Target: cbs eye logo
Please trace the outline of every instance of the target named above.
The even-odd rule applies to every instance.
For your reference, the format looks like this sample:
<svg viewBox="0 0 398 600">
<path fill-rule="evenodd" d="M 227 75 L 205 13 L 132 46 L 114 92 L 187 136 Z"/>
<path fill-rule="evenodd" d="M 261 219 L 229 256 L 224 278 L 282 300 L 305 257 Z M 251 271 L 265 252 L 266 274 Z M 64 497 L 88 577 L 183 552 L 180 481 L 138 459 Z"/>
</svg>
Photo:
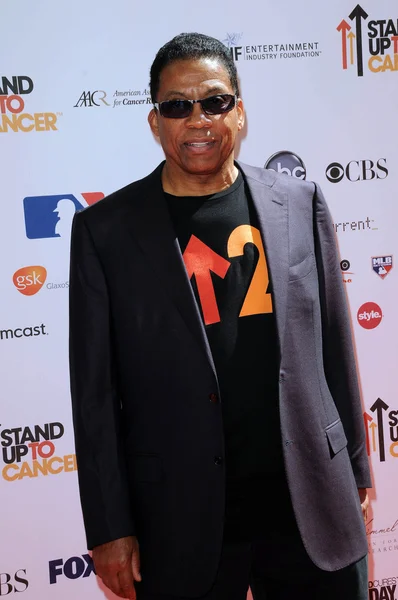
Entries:
<svg viewBox="0 0 398 600">
<path fill-rule="evenodd" d="M 302 159 L 295 153 L 288 151 L 281 151 L 272 155 L 265 163 L 264 168 L 275 171 L 275 172 L 288 175 L 299 179 L 306 180 L 306 168 Z"/>
<path fill-rule="evenodd" d="M 336 162 L 330 163 L 326 169 L 326 176 L 329 182 L 334 183 L 339 183 L 345 178 L 351 182 L 364 181 L 369 181 L 377 179 L 385 179 L 388 175 L 389 172 L 386 165 L 386 158 L 380 158 L 375 162 L 369 159 L 354 161 L 350 161 L 345 167 L 340 163 Z"/>
</svg>

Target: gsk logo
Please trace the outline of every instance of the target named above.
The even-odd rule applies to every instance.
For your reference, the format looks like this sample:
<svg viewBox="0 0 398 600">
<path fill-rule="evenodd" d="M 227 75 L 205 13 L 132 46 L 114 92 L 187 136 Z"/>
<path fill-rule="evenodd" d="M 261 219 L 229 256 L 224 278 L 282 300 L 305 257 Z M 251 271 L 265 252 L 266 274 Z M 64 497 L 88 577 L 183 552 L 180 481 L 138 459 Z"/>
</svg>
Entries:
<svg viewBox="0 0 398 600">
<path fill-rule="evenodd" d="M 45 268 L 41 266 L 31 266 L 27 267 L 24 267 L 16 271 L 13 276 L 13 282 L 18 291 L 24 295 L 29 296 L 35 295 L 43 286 L 47 277 L 47 272 Z"/>
<path fill-rule="evenodd" d="M 81 577 L 85 578 L 90 576 L 92 573 L 96 574 L 92 558 L 87 554 L 83 554 L 85 555 L 72 557 L 65 561 L 62 559 L 58 559 L 49 561 L 49 576 L 50 584 L 56 584 L 58 577 L 63 575 L 69 579 L 77 579 Z"/>
<path fill-rule="evenodd" d="M 23 201 L 26 233 L 27 238 L 31 239 L 60 238 L 58 237 L 69 239 L 70 235 L 72 222 L 75 212 L 93 204 L 104 197 L 103 192 L 88 192 L 81 194 L 82 198 L 82 203 L 75 196 L 71 194 L 25 197 Z"/>
<path fill-rule="evenodd" d="M 391 71 L 398 71 L 398 28 L 397 19 L 374 19 L 369 21 L 365 31 L 365 23 L 370 15 L 358 4 L 348 17 L 353 23 L 352 27 L 344 18 L 337 27 L 337 31 L 341 33 L 342 53 L 342 68 L 346 70 L 356 65 L 357 75 L 362 77 L 364 73 L 364 60 L 368 55 L 367 67 L 370 72 L 377 73 Z M 364 51 L 363 35 L 367 36 L 368 46 L 367 52 Z"/>
<path fill-rule="evenodd" d="M 73 107 L 91 107 L 95 106 L 98 107 L 103 105 L 110 106 L 110 105 L 106 100 L 107 95 L 105 91 L 101 90 L 97 90 L 92 92 L 88 91 L 83 91 L 77 102 Z"/>
</svg>

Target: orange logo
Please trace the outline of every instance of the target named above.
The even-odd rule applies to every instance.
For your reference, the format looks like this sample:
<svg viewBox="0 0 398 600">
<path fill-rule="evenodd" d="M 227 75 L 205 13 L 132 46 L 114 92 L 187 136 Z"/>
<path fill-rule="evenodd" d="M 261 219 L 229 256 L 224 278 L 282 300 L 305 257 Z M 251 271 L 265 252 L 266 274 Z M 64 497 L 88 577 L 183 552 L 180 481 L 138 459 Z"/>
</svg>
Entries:
<svg viewBox="0 0 398 600">
<path fill-rule="evenodd" d="M 19 291 L 23 294 L 29 296 L 36 294 L 42 287 L 45 282 L 47 276 L 47 272 L 45 268 L 41 266 L 30 266 L 28 267 L 24 267 L 15 272 L 13 279 L 14 284 Z"/>
</svg>

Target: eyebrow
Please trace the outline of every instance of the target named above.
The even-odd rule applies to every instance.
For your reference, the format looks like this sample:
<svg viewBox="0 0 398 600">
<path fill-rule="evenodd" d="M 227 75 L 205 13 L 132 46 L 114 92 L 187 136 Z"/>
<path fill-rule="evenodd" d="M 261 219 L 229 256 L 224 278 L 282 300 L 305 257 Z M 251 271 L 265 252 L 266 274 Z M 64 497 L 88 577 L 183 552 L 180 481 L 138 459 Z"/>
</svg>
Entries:
<svg viewBox="0 0 398 600">
<path fill-rule="evenodd" d="M 231 93 L 226 91 L 222 87 L 218 86 L 213 86 L 205 91 L 203 95 L 207 96 L 212 93 L 221 94 Z M 188 96 L 183 92 L 176 90 L 169 90 L 165 95 L 165 99 L 167 99 L 173 96 L 179 97 L 180 98 L 184 98 L 188 99 Z"/>
</svg>

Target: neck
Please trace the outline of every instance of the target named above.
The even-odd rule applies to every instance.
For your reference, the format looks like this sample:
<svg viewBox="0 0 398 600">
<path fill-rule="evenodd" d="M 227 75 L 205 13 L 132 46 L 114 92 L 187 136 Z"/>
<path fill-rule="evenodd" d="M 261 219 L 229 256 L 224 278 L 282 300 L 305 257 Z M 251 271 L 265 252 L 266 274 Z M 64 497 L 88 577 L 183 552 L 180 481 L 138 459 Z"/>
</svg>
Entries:
<svg viewBox="0 0 398 600">
<path fill-rule="evenodd" d="M 222 169 L 216 173 L 194 174 L 187 173 L 179 168 L 174 168 L 166 161 L 162 171 L 162 184 L 164 192 L 177 196 L 201 196 L 210 195 L 224 190 L 231 186 L 238 176 L 238 170 L 232 160 L 230 165 L 224 165 Z"/>
</svg>

